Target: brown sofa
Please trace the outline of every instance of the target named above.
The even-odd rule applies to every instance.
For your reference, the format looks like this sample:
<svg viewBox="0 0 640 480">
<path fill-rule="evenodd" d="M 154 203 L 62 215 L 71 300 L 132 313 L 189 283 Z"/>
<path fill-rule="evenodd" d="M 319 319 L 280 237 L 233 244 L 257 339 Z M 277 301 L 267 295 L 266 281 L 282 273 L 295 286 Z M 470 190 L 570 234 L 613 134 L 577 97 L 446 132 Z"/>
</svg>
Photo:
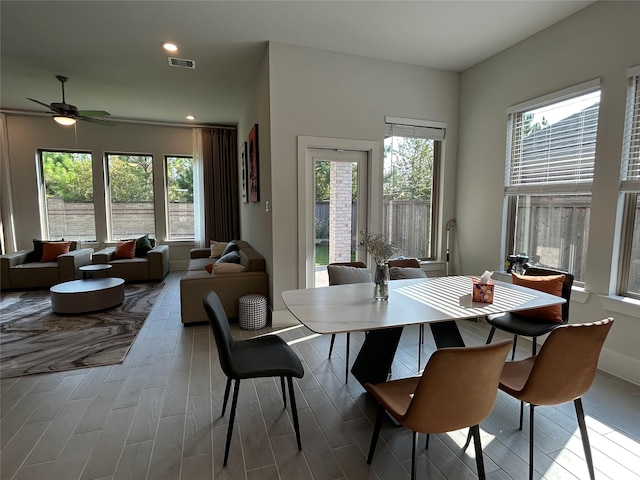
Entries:
<svg viewBox="0 0 640 480">
<path fill-rule="evenodd" d="M 47 262 L 41 262 L 34 257 L 34 250 L 23 250 L 0 256 L 0 289 L 5 290 L 14 289 L 12 290 L 47 288 L 60 283 L 81 278 L 78 267 L 90 264 L 93 248 L 77 248 L 77 242 L 71 242 L 69 253 L 62 254 L 57 257 L 57 261 Z"/>
<path fill-rule="evenodd" d="M 239 298 L 244 295 L 251 294 L 261 294 L 268 298 L 269 286 L 264 257 L 244 241 L 236 241 L 239 248 L 240 262 L 244 267 L 243 272 L 225 273 L 216 273 L 210 274 L 204 266 L 213 264 L 217 258 L 210 257 L 211 252 L 210 248 L 197 248 L 191 250 L 188 271 L 180 280 L 181 320 L 184 325 L 195 323 L 207 322 L 208 318 L 203 306 L 203 299 L 206 293 L 212 290 L 216 292 L 222 303 L 226 314 L 229 319 L 237 319 L 239 307 Z"/>
<path fill-rule="evenodd" d="M 128 282 L 162 281 L 169 271 L 169 249 L 168 245 L 156 245 L 154 240 L 150 239 L 153 248 L 147 252 L 146 256 L 142 257 L 136 257 L 129 259 L 114 259 L 115 247 L 108 247 L 93 254 L 93 264 L 109 264 L 113 267 L 103 272 L 96 272 L 95 277 L 107 276 L 112 277 L 121 278 Z"/>
</svg>

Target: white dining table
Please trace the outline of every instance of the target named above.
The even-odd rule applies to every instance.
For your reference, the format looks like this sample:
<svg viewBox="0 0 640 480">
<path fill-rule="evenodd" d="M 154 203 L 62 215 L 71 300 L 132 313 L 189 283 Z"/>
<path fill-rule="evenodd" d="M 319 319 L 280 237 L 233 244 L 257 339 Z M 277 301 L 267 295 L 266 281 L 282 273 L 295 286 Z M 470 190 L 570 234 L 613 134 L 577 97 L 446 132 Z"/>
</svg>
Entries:
<svg viewBox="0 0 640 480">
<path fill-rule="evenodd" d="M 389 281 L 389 300 L 382 302 L 373 300 L 373 283 L 363 283 L 284 291 L 281 296 L 287 308 L 301 323 L 314 332 L 322 334 L 362 331 L 369 332 L 351 370 L 361 384 L 376 383 L 386 380 L 403 328 L 410 325 L 427 323 L 431 328 L 437 348 L 452 346 L 465 346 L 456 324 L 456 320 L 480 317 L 487 315 L 562 304 L 566 301 L 561 297 L 504 282 L 494 281 L 494 294 L 493 303 L 471 302 L 472 279 L 466 276 L 443 277 Z"/>
</svg>

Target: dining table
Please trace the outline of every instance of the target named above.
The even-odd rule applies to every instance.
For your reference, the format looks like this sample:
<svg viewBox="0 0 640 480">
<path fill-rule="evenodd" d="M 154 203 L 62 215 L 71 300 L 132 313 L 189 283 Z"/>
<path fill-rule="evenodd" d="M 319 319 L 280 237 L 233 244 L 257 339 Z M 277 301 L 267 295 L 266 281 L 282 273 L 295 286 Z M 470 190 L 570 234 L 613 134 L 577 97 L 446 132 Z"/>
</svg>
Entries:
<svg viewBox="0 0 640 480">
<path fill-rule="evenodd" d="M 386 380 L 404 327 L 419 324 L 429 324 L 437 348 L 466 346 L 455 321 L 489 315 L 549 306 L 565 303 L 563 298 L 536 290 L 500 281 L 494 281 L 493 303 L 471 302 L 472 278 L 468 276 L 447 276 L 439 277 L 389 281 L 389 297 L 387 301 L 373 301 L 374 283 L 360 283 L 284 291 L 281 296 L 287 308 L 299 322 L 315 333 L 328 334 L 363 331 L 368 333 L 351 369 L 351 373 L 363 386 L 367 383 L 379 383 Z"/>
</svg>

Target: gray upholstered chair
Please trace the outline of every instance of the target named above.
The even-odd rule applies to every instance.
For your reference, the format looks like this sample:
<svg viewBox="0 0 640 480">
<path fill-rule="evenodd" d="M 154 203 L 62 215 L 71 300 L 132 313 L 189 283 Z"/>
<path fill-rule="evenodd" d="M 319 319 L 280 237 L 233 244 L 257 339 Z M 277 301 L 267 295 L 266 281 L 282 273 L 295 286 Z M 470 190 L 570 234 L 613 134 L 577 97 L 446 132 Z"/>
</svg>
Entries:
<svg viewBox="0 0 640 480">
<path fill-rule="evenodd" d="M 215 292 L 209 291 L 203 300 L 203 304 L 208 316 L 216 342 L 221 367 L 227 378 L 221 417 L 224 416 L 232 380 L 234 381 L 234 389 L 227 434 L 223 466 L 226 467 L 232 435 L 238 397 L 240 380 L 245 379 L 268 377 L 280 377 L 284 405 L 286 409 L 286 396 L 284 382 L 285 376 L 288 383 L 293 423 L 297 441 L 298 450 L 301 450 L 300 432 L 292 378 L 302 378 L 304 374 L 302 363 L 296 354 L 282 338 L 276 335 L 266 335 L 246 340 L 234 340 L 231 334 L 228 320 L 221 302 Z"/>
<path fill-rule="evenodd" d="M 359 283 L 367 283 L 372 282 L 371 272 L 366 268 L 366 264 L 362 262 L 346 262 L 342 263 L 332 263 L 327 266 L 327 270 L 329 279 L 329 285 L 335 285 Z M 348 382 L 349 370 L 350 333 L 346 332 L 346 348 L 345 361 L 346 365 L 345 376 L 345 382 Z M 328 358 L 330 358 L 333 350 L 336 334 L 332 334 L 331 339 Z"/>
<path fill-rule="evenodd" d="M 427 276 L 420 266 L 419 260 L 414 258 L 407 259 L 391 260 L 387 262 L 389 267 L 391 280 L 397 280 L 417 278 L 426 278 Z M 422 346 L 424 343 L 424 324 L 419 324 L 419 331 L 418 356 L 418 370 L 420 370 L 421 364 L 421 356 Z"/>
</svg>

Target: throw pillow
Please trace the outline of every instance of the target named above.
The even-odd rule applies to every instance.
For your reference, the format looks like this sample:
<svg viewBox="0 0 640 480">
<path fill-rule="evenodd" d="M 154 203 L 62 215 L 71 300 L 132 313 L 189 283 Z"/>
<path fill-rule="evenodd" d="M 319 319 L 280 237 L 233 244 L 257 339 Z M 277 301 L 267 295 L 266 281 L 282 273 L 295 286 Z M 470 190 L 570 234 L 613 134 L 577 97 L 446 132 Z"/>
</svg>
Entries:
<svg viewBox="0 0 640 480">
<path fill-rule="evenodd" d="M 243 265 L 234 263 L 216 263 L 214 264 L 205 265 L 205 269 L 212 275 L 219 274 L 232 273 L 236 273 L 243 272 L 245 268 Z"/>
<path fill-rule="evenodd" d="M 221 256 L 224 256 L 229 253 L 234 251 L 238 251 L 239 250 L 239 246 L 237 244 L 235 240 L 233 240 L 229 242 L 228 243 L 223 251 Z"/>
<path fill-rule="evenodd" d="M 43 254 L 41 260 L 42 263 L 49 262 L 57 261 L 57 256 L 64 254 L 69 253 L 70 245 L 71 242 L 42 242 Z"/>
<path fill-rule="evenodd" d="M 393 280 L 408 279 L 423 278 L 427 277 L 426 273 L 420 268 L 410 267 L 392 267 L 389 269 L 390 275 L 390 279 Z"/>
<path fill-rule="evenodd" d="M 135 240 L 135 256 L 142 258 L 146 257 L 148 251 L 152 249 L 151 243 L 147 234 Z"/>
<path fill-rule="evenodd" d="M 131 259 L 135 257 L 136 239 L 131 239 L 133 240 L 119 241 L 117 242 L 115 251 L 114 255 L 114 259 Z"/>
<path fill-rule="evenodd" d="M 530 288 L 550 294 L 558 296 L 562 296 L 562 287 L 566 275 L 534 276 L 520 275 L 512 272 L 512 284 Z M 554 305 L 547 307 L 543 307 L 515 312 L 520 316 L 540 321 L 562 323 L 562 305 Z"/>
<path fill-rule="evenodd" d="M 211 251 L 210 258 L 217 258 L 222 256 L 228 244 L 228 242 L 227 242 L 210 241 L 210 247 Z"/>
<path fill-rule="evenodd" d="M 216 264 L 223 263 L 236 263 L 236 264 L 240 263 L 240 254 L 236 251 L 232 251 L 230 252 L 225 254 L 221 257 L 215 262 Z"/>
</svg>

